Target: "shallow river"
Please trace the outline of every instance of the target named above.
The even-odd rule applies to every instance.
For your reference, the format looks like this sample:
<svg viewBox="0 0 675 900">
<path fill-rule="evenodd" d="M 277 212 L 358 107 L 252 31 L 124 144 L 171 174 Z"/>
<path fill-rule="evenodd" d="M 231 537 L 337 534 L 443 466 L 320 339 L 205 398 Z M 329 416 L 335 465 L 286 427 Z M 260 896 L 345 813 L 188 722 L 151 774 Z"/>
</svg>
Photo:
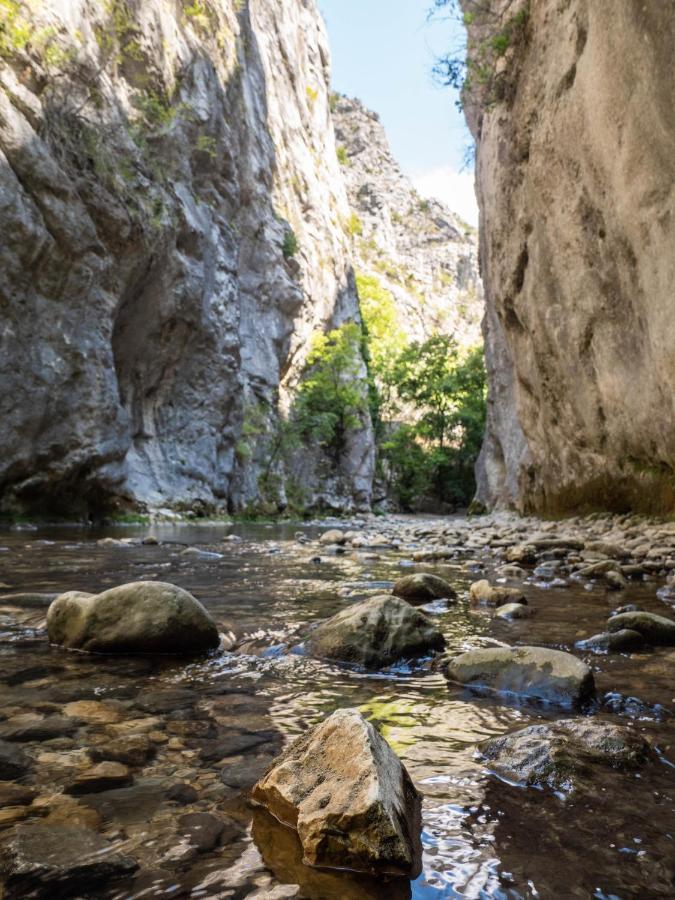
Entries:
<svg viewBox="0 0 675 900">
<path fill-rule="evenodd" d="M 505 784 L 486 771 L 476 753 L 476 742 L 530 723 L 567 715 L 556 710 L 477 697 L 449 684 L 428 665 L 368 675 L 307 658 L 298 646 L 308 623 L 333 614 L 376 585 L 386 588 L 402 573 L 428 570 L 447 578 L 461 593 L 454 607 L 439 602 L 430 607 L 452 652 L 498 642 L 535 644 L 572 650 L 574 641 L 602 630 L 608 612 L 620 603 L 639 601 L 647 610 L 668 614 L 652 586 L 633 585 L 619 597 L 602 589 L 525 587 L 536 616 L 509 624 L 469 610 L 464 591 L 475 577 L 460 561 L 411 567 L 407 550 L 381 553 L 379 559 L 328 555 L 293 539 L 299 526 L 167 527 L 109 529 L 105 534 L 126 537 L 156 535 L 159 545 L 101 546 L 95 542 L 104 533 L 73 529 L 0 532 L 0 580 L 5 591 L 55 592 L 74 588 L 95 592 L 126 582 L 153 578 L 186 587 L 207 606 L 223 629 L 245 639 L 242 651 L 193 662 L 160 659 L 95 657 L 49 648 L 44 631 L 44 610 L 0 607 L 0 719 L 31 713 L 59 715 L 67 703 L 90 699 L 114 701 L 117 728 L 129 720 L 152 734 L 156 754 L 134 771 L 133 785 L 77 798 L 100 814 L 100 833 L 140 864 L 135 876 L 112 886 L 97 882 L 75 896 L 91 898 L 190 897 L 274 898 L 278 897 L 437 900 L 454 897 L 674 897 L 675 846 L 675 726 L 675 653 L 667 649 L 629 655 L 583 655 L 594 667 L 600 701 L 608 691 L 639 698 L 645 706 L 613 712 L 601 702 L 589 713 L 614 722 L 632 721 L 658 746 L 661 755 L 636 775 L 608 771 L 594 777 L 592 790 L 567 796 Z M 415 882 L 378 880 L 303 867 L 297 836 L 247 804 L 246 791 L 285 743 L 339 707 L 357 707 L 371 718 L 404 762 L 423 797 L 424 872 Z M 38 761 L 27 781 L 41 797 L 61 790 L 83 764 L 83 750 L 108 740 L 111 725 L 98 721 L 67 735 L 23 746 Z M 176 852 L 181 817 L 193 811 L 230 817 L 219 846 L 200 852 Z M 195 789 L 176 800 L 166 796 L 177 783 Z M 219 555 L 184 555 L 188 544 Z M 235 533 L 242 542 L 223 542 L 223 535 Z M 320 527 L 304 528 L 308 537 L 318 537 Z"/>
</svg>

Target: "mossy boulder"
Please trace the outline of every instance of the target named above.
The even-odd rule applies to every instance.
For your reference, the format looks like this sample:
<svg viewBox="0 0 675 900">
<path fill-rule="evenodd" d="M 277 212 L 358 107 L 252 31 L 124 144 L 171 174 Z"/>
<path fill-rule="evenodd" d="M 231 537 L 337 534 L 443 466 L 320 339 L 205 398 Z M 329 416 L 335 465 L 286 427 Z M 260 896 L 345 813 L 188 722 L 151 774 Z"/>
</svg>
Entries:
<svg viewBox="0 0 675 900">
<path fill-rule="evenodd" d="M 317 657 L 363 666 L 368 669 L 376 669 L 404 659 L 414 659 L 444 649 L 444 637 L 429 617 L 400 598 L 389 595 L 380 595 L 352 605 L 321 624 L 313 631 L 307 642 L 310 652 Z"/>
<path fill-rule="evenodd" d="M 157 653 L 190 655 L 216 649 L 220 643 L 216 624 L 203 606 L 188 592 L 172 584 L 156 582 L 135 582 L 111 589 L 96 595 L 79 592 L 70 592 L 60 595 L 50 606 L 47 616 L 47 626 L 50 642 L 69 648 L 102 653 Z"/>
</svg>

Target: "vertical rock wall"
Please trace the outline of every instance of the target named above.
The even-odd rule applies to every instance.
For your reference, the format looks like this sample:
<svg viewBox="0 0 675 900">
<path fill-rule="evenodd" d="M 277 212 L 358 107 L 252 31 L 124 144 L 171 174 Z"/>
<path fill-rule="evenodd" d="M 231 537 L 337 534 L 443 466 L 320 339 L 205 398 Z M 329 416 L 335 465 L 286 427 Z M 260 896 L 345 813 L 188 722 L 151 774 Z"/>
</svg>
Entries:
<svg viewBox="0 0 675 900">
<path fill-rule="evenodd" d="M 0 283 L 0 495 L 2 508 L 47 512 L 83 512 L 129 504 L 141 508 L 240 509 L 265 500 L 283 506 L 290 475 L 270 453 L 279 416 L 302 372 L 311 334 L 359 318 L 358 303 L 343 224 L 349 210 L 337 160 L 328 101 L 329 57 L 323 25 L 313 0 L 205 0 L 195 3 L 150 0 L 112 0 L 105 4 L 53 1 L 10 5 L 0 42 L 0 250 L 3 277 Z M 337 463 L 311 451 L 300 465 L 303 504 L 347 508 L 369 504 L 373 469 L 373 440 L 367 417 L 353 430 Z"/>
<path fill-rule="evenodd" d="M 489 78 L 475 81 L 466 98 L 469 121 L 477 141 L 477 182 L 481 214 L 481 265 L 487 304 L 485 327 L 490 383 L 488 432 L 479 467 L 479 497 L 486 505 L 555 514 L 596 507 L 672 513 L 675 509 L 675 227 L 675 69 L 673 62 L 675 27 L 672 4 L 627 0 L 603 3 L 596 0 L 494 0 L 482 16 L 473 0 L 462 0 L 469 19 L 470 53 L 476 54 L 496 35 L 508 35 L 504 54 L 491 58 Z"/>
</svg>

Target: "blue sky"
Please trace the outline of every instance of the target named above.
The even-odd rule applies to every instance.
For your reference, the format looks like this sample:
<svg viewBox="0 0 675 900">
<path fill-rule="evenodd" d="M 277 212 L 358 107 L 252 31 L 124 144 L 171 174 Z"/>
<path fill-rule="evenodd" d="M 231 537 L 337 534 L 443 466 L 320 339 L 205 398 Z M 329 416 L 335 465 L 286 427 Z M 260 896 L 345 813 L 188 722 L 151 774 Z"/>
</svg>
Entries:
<svg viewBox="0 0 675 900">
<path fill-rule="evenodd" d="M 477 224 L 477 213 L 473 191 L 473 172 L 462 171 L 465 150 L 471 140 L 462 116 L 455 107 L 456 93 L 435 83 L 431 71 L 436 57 L 449 49 L 455 52 L 463 40 L 461 25 L 447 21 L 427 22 L 427 12 L 432 0 L 317 0 L 327 24 L 332 48 L 334 89 L 359 98 L 368 106 L 379 113 L 386 128 L 393 152 L 406 174 L 412 177 L 421 193 L 439 197 L 472 224 Z"/>
</svg>

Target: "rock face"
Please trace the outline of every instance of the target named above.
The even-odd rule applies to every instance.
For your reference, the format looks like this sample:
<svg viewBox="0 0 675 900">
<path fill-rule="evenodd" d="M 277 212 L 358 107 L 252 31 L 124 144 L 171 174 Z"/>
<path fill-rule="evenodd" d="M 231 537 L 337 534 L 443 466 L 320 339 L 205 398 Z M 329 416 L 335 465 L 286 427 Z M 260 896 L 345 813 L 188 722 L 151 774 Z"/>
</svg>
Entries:
<svg viewBox="0 0 675 900">
<path fill-rule="evenodd" d="M 514 648 L 490 648 L 468 651 L 446 662 L 445 672 L 449 680 L 472 688 L 499 693 L 523 696 L 566 707 L 576 706 L 594 694 L 594 681 L 591 669 L 583 662 L 570 654 L 561 651 L 538 647 L 523 646 Z"/>
<path fill-rule="evenodd" d="M 215 622 L 201 604 L 188 592 L 173 585 L 157 582 L 136 582 L 111 589 L 97 595 L 74 592 L 64 593 L 51 604 L 47 616 L 47 626 L 50 642 L 70 648 L 92 652 L 192 654 L 215 649 L 219 644 L 219 635 Z"/>
<path fill-rule="evenodd" d="M 465 11 L 473 13 L 468 37 L 476 60 L 497 34 L 506 34 L 508 46 L 501 58 L 488 57 L 488 74 L 465 95 L 469 123 L 477 142 L 477 189 L 481 214 L 480 255 L 486 302 L 485 338 L 490 387 L 487 435 L 479 465 L 478 499 L 490 506 L 558 514 L 586 507 L 663 512 L 675 511 L 675 369 L 672 351 L 675 335 L 671 287 L 675 277 L 675 220 L 671 214 L 675 159 L 675 113 L 671 101 L 675 85 L 672 57 L 675 23 L 668 4 L 630 2 L 610 4 L 576 0 L 567 3 L 496 0 L 483 17 L 472 0 L 464 0 Z"/>
<path fill-rule="evenodd" d="M 15 29 L 29 36 L 4 50 L 0 66 L 0 176 L 3 279 L 0 285 L 0 415 L 0 508 L 89 513 L 127 503 L 141 508 L 238 509 L 263 501 L 281 507 L 302 476 L 304 504 L 349 508 L 369 505 L 373 467 L 372 429 L 367 416 L 349 430 L 337 460 L 312 447 L 285 466 L 272 453 L 278 442 L 278 425 L 300 377 L 312 335 L 360 318 L 344 225 L 350 211 L 337 158 L 328 100 L 329 58 L 326 36 L 314 0 L 231 0 L 193 5 L 118 1 L 109 4 L 45 3 L 22 13 Z"/>
<path fill-rule="evenodd" d="M 483 743 L 481 749 L 490 768 L 503 778 L 531 786 L 550 787 L 556 790 L 570 790 L 591 777 L 593 766 L 598 765 L 623 770 L 633 770 L 645 763 L 651 754 L 650 745 L 629 728 L 581 719 L 570 719 L 548 724 L 534 725 Z"/>
<path fill-rule="evenodd" d="M 393 296 L 399 325 L 411 340 L 423 341 L 435 334 L 451 334 L 462 347 L 473 347 L 481 343 L 480 324 L 483 313 L 482 289 L 478 272 L 476 232 L 439 201 L 422 198 L 392 156 L 384 128 L 377 114 L 365 108 L 359 100 L 333 94 L 332 103 L 336 137 L 353 216 L 350 230 L 358 273 L 377 279 Z"/>
<path fill-rule="evenodd" d="M 427 615 L 412 607 L 407 601 L 384 594 L 350 606 L 317 627 L 312 633 L 307 643 L 312 654 L 318 657 L 362 666 L 370 670 L 389 665 L 400 660 L 413 659 L 444 648 L 445 644 L 442 634 Z"/>
<path fill-rule="evenodd" d="M 266 807 L 280 821 L 297 829 L 304 852 L 304 861 L 310 865 L 415 877 L 421 872 L 421 799 L 402 764 L 385 741 L 357 710 L 347 709 L 338 711 L 292 744 L 253 789 L 252 800 Z"/>
</svg>

